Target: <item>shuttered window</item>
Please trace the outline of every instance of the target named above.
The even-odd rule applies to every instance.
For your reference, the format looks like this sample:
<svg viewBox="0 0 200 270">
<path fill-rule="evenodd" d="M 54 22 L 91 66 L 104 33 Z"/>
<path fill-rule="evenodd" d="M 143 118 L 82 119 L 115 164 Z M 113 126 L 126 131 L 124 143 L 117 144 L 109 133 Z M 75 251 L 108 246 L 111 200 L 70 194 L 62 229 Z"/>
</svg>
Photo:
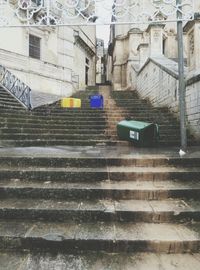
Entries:
<svg viewBox="0 0 200 270">
<path fill-rule="evenodd" d="M 29 35 L 29 56 L 33 58 L 40 59 L 40 38 L 33 35 Z"/>
</svg>

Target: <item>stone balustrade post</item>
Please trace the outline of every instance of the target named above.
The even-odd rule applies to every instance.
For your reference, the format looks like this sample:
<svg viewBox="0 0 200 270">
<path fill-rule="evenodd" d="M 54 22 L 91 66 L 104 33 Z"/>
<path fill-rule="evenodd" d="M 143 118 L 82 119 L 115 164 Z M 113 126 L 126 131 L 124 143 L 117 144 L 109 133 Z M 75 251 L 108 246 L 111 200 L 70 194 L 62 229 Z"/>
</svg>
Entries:
<svg viewBox="0 0 200 270">
<path fill-rule="evenodd" d="M 190 21 L 185 25 L 184 30 L 187 36 L 187 61 L 189 69 L 190 72 L 200 70 L 200 15 L 199 15 L 194 19 L 196 20 Z"/>
<path fill-rule="evenodd" d="M 163 30 L 165 26 L 165 24 L 161 23 L 152 23 L 151 25 L 150 23 L 146 31 L 149 35 L 149 48 L 150 48 L 149 52 L 149 56 L 152 57 L 157 57 L 163 55 Z"/>
</svg>

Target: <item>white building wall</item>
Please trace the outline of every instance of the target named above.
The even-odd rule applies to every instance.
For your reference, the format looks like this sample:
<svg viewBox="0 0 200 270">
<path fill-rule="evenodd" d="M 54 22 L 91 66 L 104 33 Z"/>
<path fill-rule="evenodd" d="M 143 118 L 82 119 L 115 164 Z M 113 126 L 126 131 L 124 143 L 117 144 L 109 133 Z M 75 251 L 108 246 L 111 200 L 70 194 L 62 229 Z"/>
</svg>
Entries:
<svg viewBox="0 0 200 270">
<path fill-rule="evenodd" d="M 0 64 L 6 67 L 11 71 L 34 90 L 36 91 L 60 95 L 66 95 L 68 96 L 72 94 L 71 74 L 73 66 L 73 55 L 67 53 L 65 54 L 66 46 L 62 47 L 63 43 L 65 46 L 65 40 L 60 38 L 59 33 L 59 28 L 51 29 L 47 31 L 45 28 L 34 28 L 19 27 L 15 28 L 0 28 Z M 37 59 L 29 57 L 29 34 L 36 36 L 41 38 L 41 58 Z M 68 46 L 71 48 L 73 44 L 73 39 L 68 40 Z"/>
<path fill-rule="evenodd" d="M 57 27 L 18 27 L 12 28 L 0 27 L 0 64 L 6 67 L 34 90 L 36 91 L 48 93 L 65 96 L 69 96 L 76 90 L 85 88 L 85 70 L 86 56 L 89 60 L 89 77 L 88 84 L 91 85 L 95 84 L 95 66 L 96 62 L 95 55 L 96 50 L 95 46 L 96 42 L 96 27 L 76 27 L 61 26 Z M 40 59 L 29 57 L 29 34 L 39 37 L 42 40 L 40 44 L 41 48 Z M 78 28 L 81 38 L 87 46 L 75 45 L 74 29 L 76 29 Z M 73 85 L 72 73 L 78 77 L 79 77 L 80 84 Z M 90 52 L 93 51 L 92 56 L 88 51 Z M 16 17 L 17 22 L 19 25 L 19 21 Z"/>
<path fill-rule="evenodd" d="M 79 35 L 80 39 L 86 44 L 84 45 L 80 44 L 80 42 L 76 42 L 76 38 L 74 44 L 74 69 L 75 73 L 79 75 L 79 89 L 83 89 L 87 86 L 85 76 L 86 78 L 86 65 L 89 67 L 88 78 L 88 86 L 95 85 L 96 81 L 96 27 L 94 26 L 90 26 L 86 27 L 80 26 L 82 27 L 73 27 L 75 35 Z M 89 65 L 86 64 L 86 58 L 89 60 Z M 90 48 L 90 50 L 87 49 Z"/>
</svg>

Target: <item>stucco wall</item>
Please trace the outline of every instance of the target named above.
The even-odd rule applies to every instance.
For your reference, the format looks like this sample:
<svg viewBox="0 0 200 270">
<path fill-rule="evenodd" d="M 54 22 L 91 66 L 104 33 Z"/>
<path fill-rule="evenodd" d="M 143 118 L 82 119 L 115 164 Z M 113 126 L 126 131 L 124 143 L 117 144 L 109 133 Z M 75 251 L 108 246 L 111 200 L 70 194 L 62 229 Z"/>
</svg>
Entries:
<svg viewBox="0 0 200 270">
<path fill-rule="evenodd" d="M 41 28 L 36 28 L 19 27 L 15 28 L 0 28 L 0 64 L 6 67 L 35 91 L 38 91 L 53 94 L 70 96 L 72 93 L 71 75 L 74 64 L 73 45 L 73 31 L 68 28 L 63 29 L 59 28 L 47 28 L 49 29 Z M 41 39 L 40 44 L 41 49 L 40 52 L 40 59 L 29 57 L 29 34 L 39 37 Z"/>
<path fill-rule="evenodd" d="M 89 85 L 95 85 L 95 61 L 96 27 L 76 27 L 60 26 L 58 27 L 22 27 L 8 28 L 4 27 L 0 28 L 0 63 L 11 71 L 34 90 L 37 91 L 59 95 L 63 95 L 67 96 L 71 95 L 74 90 L 78 90 L 78 88 L 85 88 L 85 70 L 86 56 L 89 60 Z M 29 57 L 29 35 L 31 34 L 40 38 L 40 59 Z M 79 30 L 80 36 L 86 46 L 77 46 L 75 42 L 74 29 Z M 80 86 L 72 84 L 72 74 L 79 78 Z M 93 55 L 87 54 L 90 49 L 94 51 Z M 15 18 L 17 24 L 19 24 L 19 20 Z"/>
</svg>

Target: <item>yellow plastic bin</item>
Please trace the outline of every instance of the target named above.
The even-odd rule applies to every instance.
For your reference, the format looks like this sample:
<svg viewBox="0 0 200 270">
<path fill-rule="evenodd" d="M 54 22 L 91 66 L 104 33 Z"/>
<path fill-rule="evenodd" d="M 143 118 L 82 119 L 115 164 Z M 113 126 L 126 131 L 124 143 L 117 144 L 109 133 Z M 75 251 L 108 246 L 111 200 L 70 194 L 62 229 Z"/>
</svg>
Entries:
<svg viewBox="0 0 200 270">
<path fill-rule="evenodd" d="M 80 108 L 81 106 L 81 99 L 73 98 L 62 98 L 61 101 L 61 107 L 64 108 Z"/>
</svg>

